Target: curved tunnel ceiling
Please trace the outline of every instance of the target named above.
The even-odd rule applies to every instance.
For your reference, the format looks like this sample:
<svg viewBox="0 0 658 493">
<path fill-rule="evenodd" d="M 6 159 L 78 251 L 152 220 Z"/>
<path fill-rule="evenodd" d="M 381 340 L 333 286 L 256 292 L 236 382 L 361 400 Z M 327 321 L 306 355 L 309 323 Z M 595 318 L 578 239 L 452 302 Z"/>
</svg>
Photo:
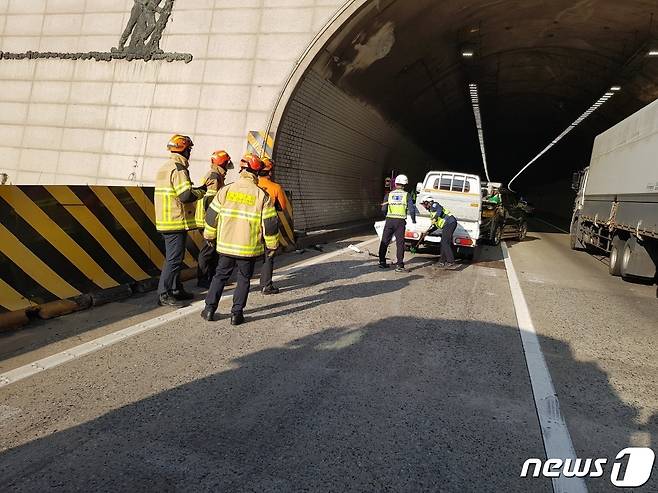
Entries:
<svg viewBox="0 0 658 493">
<path fill-rule="evenodd" d="M 482 165 L 468 89 L 472 81 L 479 86 L 491 180 L 507 182 L 516 172 L 613 85 L 623 86 L 621 91 L 535 165 L 517 182 L 522 186 L 563 180 L 586 164 L 594 136 L 658 97 L 658 57 L 647 57 L 649 50 L 658 48 L 658 39 L 653 12 L 658 12 L 657 1 L 611 0 L 494 1 L 490 0 L 393 0 L 369 2 L 334 35 L 312 67 L 344 91 L 378 109 L 384 116 L 406 130 L 415 141 L 451 168 L 482 173 Z M 464 57 L 462 52 L 473 52 L 473 57 Z"/>
</svg>

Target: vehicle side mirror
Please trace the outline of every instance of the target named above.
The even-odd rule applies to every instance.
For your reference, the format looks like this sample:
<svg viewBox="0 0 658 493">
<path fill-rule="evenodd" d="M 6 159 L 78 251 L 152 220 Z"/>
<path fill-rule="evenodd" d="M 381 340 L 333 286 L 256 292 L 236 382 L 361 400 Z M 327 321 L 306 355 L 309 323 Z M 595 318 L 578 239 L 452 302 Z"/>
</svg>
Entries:
<svg viewBox="0 0 658 493">
<path fill-rule="evenodd" d="M 577 191 L 579 190 L 580 186 L 581 177 L 581 173 L 579 172 L 574 172 L 572 176 L 572 190 Z"/>
<path fill-rule="evenodd" d="M 416 188 L 416 192 L 419 193 L 423 190 L 422 189 L 423 184 L 419 182 L 418 184 L 417 182 Z"/>
</svg>

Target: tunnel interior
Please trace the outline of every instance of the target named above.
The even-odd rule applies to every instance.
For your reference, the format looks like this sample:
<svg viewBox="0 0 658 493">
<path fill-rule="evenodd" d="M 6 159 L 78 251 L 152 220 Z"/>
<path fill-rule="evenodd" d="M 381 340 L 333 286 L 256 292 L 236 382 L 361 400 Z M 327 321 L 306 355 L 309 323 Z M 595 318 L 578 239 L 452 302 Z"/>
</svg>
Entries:
<svg viewBox="0 0 658 493">
<path fill-rule="evenodd" d="M 485 178 L 469 87 L 477 83 L 490 180 L 504 183 L 615 85 L 621 89 L 515 181 L 515 189 L 540 205 L 566 216 L 570 213 L 570 174 L 587 166 L 594 137 L 658 97 L 658 57 L 650 55 L 658 46 L 654 16 L 658 2 L 637 0 L 527 1 L 456 0 L 436 1 L 367 1 L 336 30 L 313 59 L 288 101 L 278 126 L 276 154 L 281 181 L 293 192 L 301 229 L 374 216 L 383 191 L 383 178 L 392 168 L 409 174 L 413 184 L 433 167 L 475 173 Z"/>
</svg>

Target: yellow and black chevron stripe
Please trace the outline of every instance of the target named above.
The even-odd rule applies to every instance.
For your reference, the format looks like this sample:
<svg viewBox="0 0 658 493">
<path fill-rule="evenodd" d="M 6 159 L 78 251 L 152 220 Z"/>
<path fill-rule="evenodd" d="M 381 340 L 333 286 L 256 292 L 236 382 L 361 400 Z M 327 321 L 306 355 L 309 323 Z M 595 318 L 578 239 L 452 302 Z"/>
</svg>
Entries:
<svg viewBox="0 0 658 493">
<path fill-rule="evenodd" d="M 247 138 L 247 152 L 250 153 L 255 154 L 262 158 L 267 157 L 273 159 L 274 139 L 272 135 L 262 131 L 249 131 Z"/>
<path fill-rule="evenodd" d="M 292 202 L 288 197 L 286 209 L 277 211 L 279 222 L 279 237 L 281 245 L 285 248 L 291 248 L 295 246 L 296 242 L 294 231 L 293 213 Z"/>
<path fill-rule="evenodd" d="M 8 186 L 0 186 L 0 313 L 22 309 L 157 277 L 164 262 L 164 244 L 154 225 L 153 188 L 90 186 Z M 188 238 L 185 265 L 191 268 L 195 266 L 202 240 L 201 235 L 195 231 Z"/>
</svg>

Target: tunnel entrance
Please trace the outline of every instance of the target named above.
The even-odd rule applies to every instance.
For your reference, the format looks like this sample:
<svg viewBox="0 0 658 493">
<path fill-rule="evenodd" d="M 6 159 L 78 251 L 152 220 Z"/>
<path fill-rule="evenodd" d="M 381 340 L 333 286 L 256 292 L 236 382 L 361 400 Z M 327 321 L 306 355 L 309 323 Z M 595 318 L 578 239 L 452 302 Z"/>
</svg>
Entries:
<svg viewBox="0 0 658 493">
<path fill-rule="evenodd" d="M 416 180 L 433 167 L 480 174 L 485 178 L 469 89 L 471 84 L 477 84 L 491 180 L 507 183 L 513 175 L 614 85 L 622 89 L 517 180 L 515 188 L 531 198 L 542 199 L 563 214 L 570 214 L 570 173 L 587 165 L 594 137 L 658 97 L 658 41 L 654 18 L 657 2 L 600 0 L 537 2 L 489 1 L 358 1 L 346 5 L 309 48 L 273 116 L 280 181 L 294 194 L 297 226 L 304 230 L 374 216 L 383 192 L 384 175 L 391 169 L 400 169 Z"/>
</svg>

